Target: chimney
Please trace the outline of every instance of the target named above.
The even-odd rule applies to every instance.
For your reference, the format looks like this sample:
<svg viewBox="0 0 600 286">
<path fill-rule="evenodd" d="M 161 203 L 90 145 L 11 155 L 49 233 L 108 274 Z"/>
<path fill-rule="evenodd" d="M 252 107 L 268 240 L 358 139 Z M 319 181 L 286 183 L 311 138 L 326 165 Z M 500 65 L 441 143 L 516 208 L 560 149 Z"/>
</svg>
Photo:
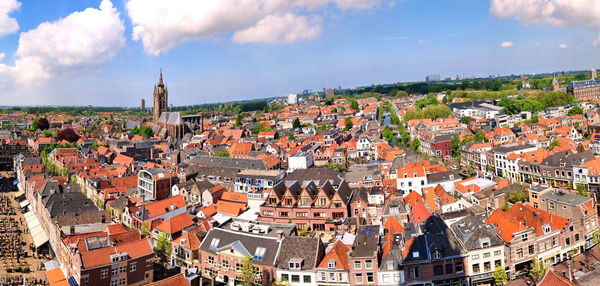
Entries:
<svg viewBox="0 0 600 286">
<path fill-rule="evenodd" d="M 104 223 L 106 222 L 106 218 L 105 214 L 102 214 L 101 218 L 101 222 Z"/>
<path fill-rule="evenodd" d="M 278 241 L 282 241 L 285 236 L 285 235 L 283 231 L 284 230 L 278 230 L 277 233 L 277 237 Z"/>
</svg>

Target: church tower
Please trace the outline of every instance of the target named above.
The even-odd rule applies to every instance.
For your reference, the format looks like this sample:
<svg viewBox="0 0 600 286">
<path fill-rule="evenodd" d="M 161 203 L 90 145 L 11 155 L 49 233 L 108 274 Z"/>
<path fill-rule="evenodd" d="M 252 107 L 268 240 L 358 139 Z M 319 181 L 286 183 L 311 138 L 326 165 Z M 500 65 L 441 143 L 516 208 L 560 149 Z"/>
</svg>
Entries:
<svg viewBox="0 0 600 286">
<path fill-rule="evenodd" d="M 153 120 L 155 124 L 158 123 L 159 118 L 162 113 L 167 111 L 168 103 L 168 90 L 163 81 L 162 69 L 161 68 L 159 81 L 157 85 L 155 85 L 153 95 Z"/>
</svg>

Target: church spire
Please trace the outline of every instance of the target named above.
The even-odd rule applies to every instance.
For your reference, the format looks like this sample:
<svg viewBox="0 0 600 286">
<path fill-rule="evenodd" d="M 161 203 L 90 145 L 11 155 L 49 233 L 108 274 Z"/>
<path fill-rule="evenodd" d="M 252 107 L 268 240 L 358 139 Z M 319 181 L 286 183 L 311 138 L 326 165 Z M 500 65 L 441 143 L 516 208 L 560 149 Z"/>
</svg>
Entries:
<svg viewBox="0 0 600 286">
<path fill-rule="evenodd" d="M 160 71 L 159 86 L 165 85 L 163 83 L 163 79 L 162 68 L 161 67 Z"/>
</svg>

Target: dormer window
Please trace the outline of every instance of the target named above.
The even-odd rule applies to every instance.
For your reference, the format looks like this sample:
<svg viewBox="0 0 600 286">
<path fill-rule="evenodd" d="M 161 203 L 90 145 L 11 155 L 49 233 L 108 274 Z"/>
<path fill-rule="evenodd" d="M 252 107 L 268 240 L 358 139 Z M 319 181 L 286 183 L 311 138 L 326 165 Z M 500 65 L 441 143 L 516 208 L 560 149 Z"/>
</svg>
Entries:
<svg viewBox="0 0 600 286">
<path fill-rule="evenodd" d="M 544 234 L 550 233 L 551 231 L 551 229 L 549 225 L 547 224 L 545 225 L 542 226 L 542 227 Z"/>
<path fill-rule="evenodd" d="M 440 250 L 434 250 L 432 253 L 432 258 L 435 259 L 440 259 L 442 255 Z"/>
<path fill-rule="evenodd" d="M 263 260 L 266 250 L 265 248 L 261 247 L 257 247 L 255 251 L 255 253 L 253 257 L 254 260 L 261 261 Z"/>
<path fill-rule="evenodd" d="M 292 258 L 294 259 L 290 259 L 289 264 L 289 269 L 292 270 L 292 269 L 299 270 L 303 267 L 302 266 L 303 259 L 299 258 Z"/>
<path fill-rule="evenodd" d="M 331 269 L 335 269 L 336 265 L 336 261 L 332 259 L 333 260 L 329 260 L 328 263 L 328 268 Z"/>
<path fill-rule="evenodd" d="M 220 241 L 221 240 L 217 238 L 213 238 L 209 247 L 209 249 L 214 250 L 216 249 Z"/>
</svg>

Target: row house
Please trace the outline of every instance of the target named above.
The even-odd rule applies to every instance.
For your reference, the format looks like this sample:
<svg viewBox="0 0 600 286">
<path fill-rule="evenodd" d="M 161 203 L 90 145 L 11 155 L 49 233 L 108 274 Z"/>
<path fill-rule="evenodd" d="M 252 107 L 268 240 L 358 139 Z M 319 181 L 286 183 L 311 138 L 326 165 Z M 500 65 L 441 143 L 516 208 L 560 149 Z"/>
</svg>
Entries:
<svg viewBox="0 0 600 286">
<path fill-rule="evenodd" d="M 178 178 L 175 173 L 165 169 L 152 168 L 152 169 L 141 170 L 138 174 L 138 194 L 143 201 L 152 201 L 165 199 L 169 197 L 171 193 L 171 188 L 178 183 Z"/>
<path fill-rule="evenodd" d="M 510 145 L 506 145 L 495 148 L 491 153 L 493 157 L 492 160 L 488 160 L 489 163 L 493 163 L 494 168 L 496 176 L 503 177 L 507 177 L 509 172 L 517 172 L 517 170 L 514 166 L 510 166 L 508 160 L 508 154 L 513 153 L 519 154 L 525 152 L 533 151 L 537 149 L 537 147 L 526 145 L 518 145 L 512 144 Z"/>
<path fill-rule="evenodd" d="M 180 195 L 172 197 L 166 199 L 137 206 L 134 206 L 126 208 L 122 216 L 123 223 L 127 226 L 137 228 L 141 230 L 148 231 L 163 221 L 182 214 L 186 212 L 187 206 L 182 196 Z"/>
<path fill-rule="evenodd" d="M 348 254 L 351 249 L 340 240 L 336 240 L 329 248 L 329 249 L 319 263 L 315 270 L 317 285 L 338 285 L 349 286 L 349 277 Z"/>
<path fill-rule="evenodd" d="M 281 244 L 280 252 L 275 263 L 276 269 L 276 280 L 291 286 L 302 286 L 317 285 L 316 269 L 321 261 L 325 254 L 325 248 L 320 237 L 289 236 L 284 238 Z"/>
<path fill-rule="evenodd" d="M 570 219 L 571 224 L 566 235 L 564 238 L 566 247 L 570 250 L 578 248 L 578 252 L 582 252 L 594 246 L 593 232 L 598 229 L 598 216 L 596 204 L 593 198 L 565 192 L 560 190 L 552 189 L 540 194 L 541 198 L 539 208 L 552 214 Z"/>
<path fill-rule="evenodd" d="M 470 285 L 488 285 L 493 283 L 493 273 L 496 267 L 505 267 L 504 254 L 504 242 L 497 234 L 493 226 L 482 222 L 481 219 L 473 215 L 469 215 L 450 225 L 451 229 L 467 252 L 467 272 L 470 278 Z"/>
<path fill-rule="evenodd" d="M 353 193 L 347 183 L 343 182 L 337 187 L 332 186 L 330 182 L 326 181 L 323 185 L 317 186 L 313 181 L 303 186 L 297 181 L 289 185 L 285 182 L 280 183 L 268 194 L 265 202 L 260 208 L 259 221 L 282 222 L 290 222 L 296 224 L 299 230 L 329 231 L 335 230 L 334 222 L 342 220 L 350 216 L 349 209 L 349 204 L 352 197 Z"/>
<path fill-rule="evenodd" d="M 459 285 L 464 286 L 469 285 L 469 280 L 466 269 L 467 261 L 467 253 L 451 230 L 440 217 L 434 216 L 429 216 L 419 227 L 423 233 L 413 235 L 409 232 L 405 232 L 406 234 L 402 248 L 402 266 L 404 270 L 404 276 L 408 285 L 425 285 L 429 283 L 435 285 Z"/>
<path fill-rule="evenodd" d="M 492 150 L 492 142 L 472 142 L 467 144 L 461 148 L 461 166 L 471 166 L 475 169 L 482 171 L 486 171 L 488 165 L 486 153 Z"/>
<path fill-rule="evenodd" d="M 357 228 L 355 238 L 351 249 L 348 255 L 348 268 L 350 275 L 349 280 L 351 285 L 379 285 L 377 271 L 379 267 L 379 254 L 380 249 L 379 245 L 380 225 L 362 225 Z"/>
<path fill-rule="evenodd" d="M 254 268 L 255 266 L 256 279 L 255 283 L 263 285 L 270 285 L 276 278 L 275 268 L 278 257 L 281 253 L 282 242 L 295 231 L 294 225 L 286 224 L 258 223 L 246 222 L 235 220 L 231 220 L 226 224 L 208 231 L 199 248 L 199 263 L 195 266 L 203 277 L 229 285 L 237 285 L 236 283 L 245 282 L 241 276 L 241 270 L 244 258 L 251 257 Z"/>
<path fill-rule="evenodd" d="M 489 216 L 486 222 L 495 226 L 497 233 L 503 240 L 507 248 L 506 259 L 507 271 L 510 277 L 514 277 L 526 272 L 528 268 L 533 261 L 541 261 L 548 265 L 552 265 L 562 261 L 561 257 L 564 252 L 565 246 L 562 239 L 564 231 L 570 223 L 568 219 L 544 211 L 526 204 L 518 203 L 512 206 L 508 211 L 497 209 Z"/>
</svg>

